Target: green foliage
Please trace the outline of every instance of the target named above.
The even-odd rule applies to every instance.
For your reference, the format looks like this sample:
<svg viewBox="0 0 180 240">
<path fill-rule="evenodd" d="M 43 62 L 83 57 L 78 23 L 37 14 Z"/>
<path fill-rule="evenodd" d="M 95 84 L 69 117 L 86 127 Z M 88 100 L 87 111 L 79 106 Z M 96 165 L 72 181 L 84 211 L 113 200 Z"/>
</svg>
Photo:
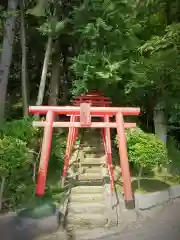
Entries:
<svg viewBox="0 0 180 240">
<path fill-rule="evenodd" d="M 26 143 L 19 139 L 12 137 L 8 136 L 4 136 L 0 141 L 0 164 L 1 176 L 6 176 L 6 184 L 4 194 L 4 199 L 3 204 L 5 207 L 12 208 L 22 202 L 26 198 L 24 197 L 29 197 L 29 194 L 32 193 L 32 188 L 33 184 L 32 179 L 32 171 L 31 173 L 33 157 L 31 150 L 27 148 Z"/>
<path fill-rule="evenodd" d="M 3 200 L 3 208 L 14 208 L 26 202 L 27 203 L 32 196 L 35 190 L 34 187 L 34 183 L 32 178 L 33 174 L 33 164 L 35 161 L 36 156 L 34 153 L 39 151 L 40 143 L 41 132 L 32 126 L 32 122 L 30 118 L 19 120 L 15 120 L 11 122 L 7 122 L 4 127 L 1 131 L 0 148 L 0 175 L 6 177 L 6 183 Z M 54 133 L 52 141 L 52 148 L 51 155 L 49 163 L 48 180 L 48 184 L 52 185 L 52 182 L 54 185 L 54 180 L 59 182 L 60 176 L 63 166 L 65 149 L 66 145 L 66 135 L 61 133 Z M 47 184 L 47 188 L 46 192 L 50 195 L 49 187 Z M 50 176 L 52 181 L 49 181 Z M 56 178 L 58 173 L 58 179 Z"/>
<path fill-rule="evenodd" d="M 52 3 L 52 1 L 46 0 L 38 0 L 36 6 L 31 9 L 27 10 L 27 14 L 33 15 L 39 19 L 43 18 L 42 19 L 40 22 L 41 24 L 37 29 L 39 30 L 42 35 L 46 35 L 48 36 L 50 35 L 56 37 L 60 34 L 62 33 L 66 26 L 69 21 L 69 19 L 65 19 L 61 21 L 58 20 L 58 15 L 56 14 L 57 10 L 57 5 Z"/>
<path fill-rule="evenodd" d="M 80 7 L 75 9 L 74 16 L 75 35 L 79 40 L 79 51 L 77 56 L 73 58 L 73 63 L 72 68 L 76 76 L 73 92 L 75 95 L 93 89 L 101 90 L 101 86 L 110 84 L 113 82 L 124 80 L 127 73 L 132 73 L 129 75 L 133 75 L 133 65 L 134 51 L 138 44 L 138 40 L 135 35 L 139 25 L 134 23 L 135 15 L 134 10 L 130 2 L 124 1 L 117 1 L 115 0 L 111 1 L 97 0 L 99 1 L 84 2 Z"/>
<path fill-rule="evenodd" d="M 51 155 L 49 163 L 49 166 L 50 172 L 51 170 L 54 175 L 54 167 L 59 173 L 58 178 L 60 178 L 60 176 L 63 166 L 64 162 L 64 158 L 66 145 L 66 136 L 63 134 L 55 133 L 53 134 L 52 143 L 52 148 Z"/>
<path fill-rule="evenodd" d="M 39 144 L 39 140 L 40 132 L 32 126 L 32 122 L 30 118 L 26 118 L 21 120 L 16 120 L 6 123 L 1 131 L 0 148 L 0 168 L 1 176 L 6 176 L 6 184 L 4 193 L 3 198 L 3 208 L 13 208 L 17 206 L 23 202 L 28 200 L 32 196 L 34 189 L 34 184 L 32 179 L 33 171 L 33 164 L 35 160 L 34 152 L 38 151 Z"/>
<path fill-rule="evenodd" d="M 170 159 L 171 163 L 170 162 L 170 167 L 169 167 L 172 174 L 179 174 L 180 172 L 180 163 L 179 159 L 180 153 L 180 147 L 178 143 L 174 138 L 170 137 L 169 137 L 167 142 L 168 158 Z"/>
<path fill-rule="evenodd" d="M 146 98 L 153 99 L 151 105 L 154 106 L 160 102 L 164 102 L 165 104 L 166 111 L 170 111 L 174 106 L 177 102 L 177 98 L 180 87 L 179 81 L 180 75 L 179 67 L 180 61 L 179 41 L 180 37 L 180 27 L 179 23 L 174 23 L 165 27 L 164 26 L 164 31 L 160 31 L 160 35 L 154 35 L 148 40 L 139 48 L 140 56 L 136 67 L 139 74 L 136 79 L 136 81 L 129 81 L 127 87 L 130 93 L 137 97 L 138 96 L 142 99 L 144 95 L 145 100 Z"/>
<path fill-rule="evenodd" d="M 137 128 L 135 129 L 127 130 L 126 132 L 127 142 L 127 146 L 129 158 L 129 161 L 133 163 L 138 167 L 146 168 L 148 169 L 152 169 L 157 166 L 163 166 L 167 165 L 168 162 L 167 157 L 167 153 L 166 148 L 163 143 L 152 134 L 144 133 L 141 129 Z"/>
<path fill-rule="evenodd" d="M 33 142 L 34 142 L 34 145 L 37 144 L 37 137 L 39 136 L 40 132 L 38 129 L 33 127 L 32 124 L 32 119 L 30 118 L 23 118 L 25 119 L 10 121 L 12 122 L 7 122 L 1 131 L 1 135 L 11 136 L 20 140 L 24 142 L 28 145 Z"/>
<path fill-rule="evenodd" d="M 44 17 L 46 16 L 46 12 L 48 7 L 48 0 L 39 0 L 35 1 L 37 2 L 34 8 L 28 10 L 27 13 L 28 14 L 35 15 L 33 16 L 40 17 Z"/>
<path fill-rule="evenodd" d="M 32 161 L 32 154 L 28 148 L 26 147 L 26 143 L 16 138 L 6 136 L 0 140 L 0 150 L 1 148 L 0 155 L 0 160 L 1 168 L 7 170 L 9 174 L 14 174 L 13 170 L 17 171 L 20 166 L 25 166 L 26 164 L 27 163 Z"/>
</svg>

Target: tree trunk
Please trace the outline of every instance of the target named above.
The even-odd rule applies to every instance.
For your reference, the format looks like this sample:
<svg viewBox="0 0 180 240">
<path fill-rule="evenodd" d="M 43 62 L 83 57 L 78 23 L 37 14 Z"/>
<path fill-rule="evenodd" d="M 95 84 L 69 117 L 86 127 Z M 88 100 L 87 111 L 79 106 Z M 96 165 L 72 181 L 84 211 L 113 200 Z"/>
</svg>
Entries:
<svg viewBox="0 0 180 240">
<path fill-rule="evenodd" d="M 50 35 L 49 37 L 46 50 L 43 66 L 41 78 L 39 89 L 36 105 L 42 105 L 43 101 L 44 94 L 45 90 L 46 80 L 48 68 L 48 65 L 50 58 L 52 46 L 52 38 Z"/>
<path fill-rule="evenodd" d="M 56 40 L 55 47 L 55 53 L 53 54 L 52 61 L 52 74 L 50 84 L 50 90 L 48 104 L 50 105 L 54 105 L 54 106 L 58 104 L 59 89 L 60 85 L 60 66 L 61 68 L 60 61 L 60 55 L 59 46 L 59 42 L 60 41 Z"/>
<path fill-rule="evenodd" d="M 21 38 L 20 36 L 21 41 L 22 57 L 21 77 L 22 91 L 23 110 L 23 114 L 24 116 L 28 116 L 28 99 L 27 82 L 27 57 L 26 44 L 26 40 L 25 23 L 24 6 L 24 0 L 20 0 L 20 8 L 21 26 Z"/>
<path fill-rule="evenodd" d="M 2 209 L 3 199 L 3 195 L 5 187 L 5 183 L 6 177 L 2 177 L 1 179 L 2 179 L 1 183 L 0 192 L 0 212 Z"/>
<path fill-rule="evenodd" d="M 163 141 L 166 146 L 167 140 L 167 123 L 166 118 L 164 112 L 164 110 L 158 109 L 155 108 L 154 111 L 153 119 L 154 121 L 155 133 L 157 137 Z"/>
<path fill-rule="evenodd" d="M 2 52 L 0 62 L 0 125 L 4 122 L 5 116 L 5 111 L 6 97 L 8 81 L 9 74 L 12 57 L 13 46 L 14 40 L 15 29 L 16 17 L 14 13 L 16 11 L 18 4 L 18 0 L 9 0 L 8 3 L 8 11 L 13 13 L 6 19 L 6 21 L 4 27 L 4 36 L 2 48 L 3 49 Z"/>
<path fill-rule="evenodd" d="M 35 161 L 33 164 L 33 176 L 32 177 L 33 183 L 36 183 L 36 171 L 37 163 Z"/>
<path fill-rule="evenodd" d="M 137 184 L 138 182 L 138 189 L 142 188 L 141 187 L 140 180 L 141 182 L 142 173 L 143 169 L 144 168 L 140 167 L 139 170 Z"/>
</svg>

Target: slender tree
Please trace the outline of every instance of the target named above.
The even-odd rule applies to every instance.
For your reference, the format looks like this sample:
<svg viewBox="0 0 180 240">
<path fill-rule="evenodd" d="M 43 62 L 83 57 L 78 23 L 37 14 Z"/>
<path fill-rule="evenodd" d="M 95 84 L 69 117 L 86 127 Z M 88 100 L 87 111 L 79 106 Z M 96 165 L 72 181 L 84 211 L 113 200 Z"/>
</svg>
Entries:
<svg viewBox="0 0 180 240">
<path fill-rule="evenodd" d="M 28 98 L 27 81 L 27 58 L 26 41 L 26 36 L 25 21 L 24 6 L 25 8 L 24 0 L 20 0 L 20 11 L 21 29 L 21 33 L 20 37 L 21 41 L 22 57 L 21 72 L 21 77 L 22 91 L 23 109 L 23 114 L 24 116 L 28 116 Z"/>
<path fill-rule="evenodd" d="M 4 122 L 5 116 L 5 111 L 6 97 L 7 89 L 9 74 L 11 63 L 13 48 L 14 39 L 15 31 L 16 16 L 15 12 L 17 9 L 18 4 L 18 0 L 9 0 L 8 3 L 8 11 L 7 18 L 4 25 L 4 36 L 3 41 L 2 52 L 0 62 L 0 125 Z"/>
</svg>

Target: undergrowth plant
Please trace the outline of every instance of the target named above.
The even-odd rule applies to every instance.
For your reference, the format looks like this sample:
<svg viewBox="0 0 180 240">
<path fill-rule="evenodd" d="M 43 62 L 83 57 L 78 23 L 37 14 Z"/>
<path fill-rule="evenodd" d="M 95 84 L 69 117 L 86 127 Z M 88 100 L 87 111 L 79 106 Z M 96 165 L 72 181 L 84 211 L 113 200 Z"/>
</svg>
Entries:
<svg viewBox="0 0 180 240">
<path fill-rule="evenodd" d="M 133 163 L 133 165 L 135 165 L 138 170 L 139 188 L 140 186 L 140 179 L 142 176 L 143 170 L 152 170 L 156 167 L 163 167 L 167 166 L 168 162 L 167 152 L 166 147 L 161 140 L 160 140 L 153 134 L 146 133 L 139 128 L 134 128 L 136 129 L 132 129 L 126 130 L 127 146 L 129 161 Z M 116 138 L 116 144 L 118 140 L 116 136 Z"/>
</svg>

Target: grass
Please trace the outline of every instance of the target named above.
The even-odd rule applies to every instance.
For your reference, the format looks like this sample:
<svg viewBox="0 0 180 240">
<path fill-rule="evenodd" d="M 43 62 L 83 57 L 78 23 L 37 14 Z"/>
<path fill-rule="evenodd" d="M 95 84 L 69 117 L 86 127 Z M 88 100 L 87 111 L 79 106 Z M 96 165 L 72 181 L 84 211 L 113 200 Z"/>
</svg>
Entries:
<svg viewBox="0 0 180 240">
<path fill-rule="evenodd" d="M 141 182 L 141 188 L 138 188 L 138 182 L 137 180 L 133 180 L 132 183 L 132 187 L 134 192 L 138 192 L 149 193 L 156 191 L 159 191 L 167 189 L 170 185 L 167 183 L 161 180 L 157 179 L 152 179 L 154 178 L 150 179 L 146 178 L 145 179 L 141 179 L 140 184 Z"/>
<path fill-rule="evenodd" d="M 179 185 L 180 185 L 180 176 L 169 176 L 167 177 L 147 177 L 141 178 L 140 185 L 141 183 L 141 188 L 138 188 L 138 183 L 137 179 L 133 179 L 132 182 L 132 186 L 133 192 L 144 193 L 151 193 L 157 191 L 161 191 L 166 189 L 170 187 L 170 186 Z M 116 189 L 122 191 L 122 182 L 118 183 L 117 182 Z"/>
</svg>

